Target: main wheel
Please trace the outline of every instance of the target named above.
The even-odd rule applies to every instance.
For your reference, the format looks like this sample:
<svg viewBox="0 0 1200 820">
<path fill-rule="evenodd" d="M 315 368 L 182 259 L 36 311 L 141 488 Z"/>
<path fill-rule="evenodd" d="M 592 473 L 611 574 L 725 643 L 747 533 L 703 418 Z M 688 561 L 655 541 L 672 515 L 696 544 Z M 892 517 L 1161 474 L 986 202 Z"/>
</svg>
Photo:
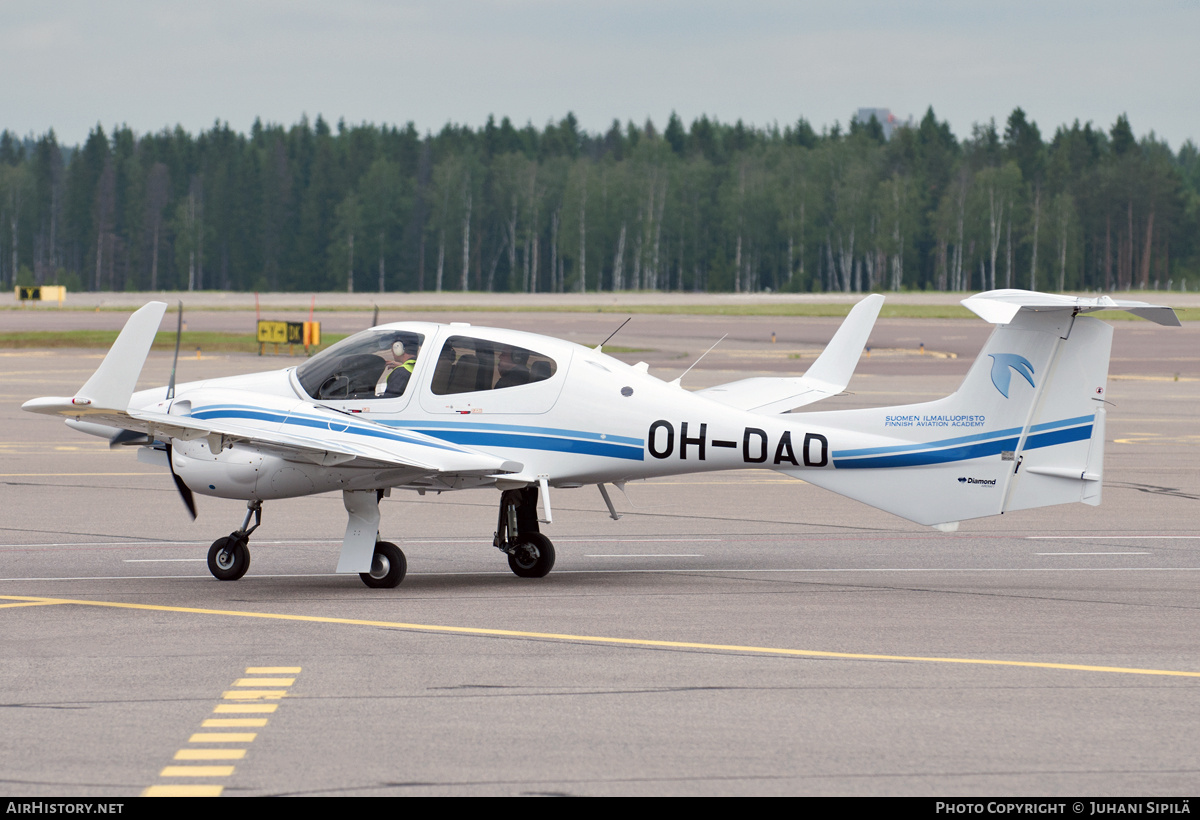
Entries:
<svg viewBox="0 0 1200 820">
<path fill-rule="evenodd" d="M 360 577 L 367 586 L 373 588 L 394 588 L 402 582 L 406 574 L 406 558 L 398 546 L 393 543 L 381 541 L 376 543 L 370 573 L 360 573 Z"/>
<path fill-rule="evenodd" d="M 211 545 L 207 560 L 210 573 L 219 580 L 226 581 L 231 581 L 239 579 L 245 575 L 250 564 L 250 554 L 246 540 L 228 536 L 217 540 Z"/>
<path fill-rule="evenodd" d="M 551 542 L 547 537 L 539 533 L 529 533 L 520 536 L 517 544 L 508 555 L 508 562 L 511 570 L 519 577 L 538 578 L 546 576 L 555 564 L 555 552 Z"/>
</svg>

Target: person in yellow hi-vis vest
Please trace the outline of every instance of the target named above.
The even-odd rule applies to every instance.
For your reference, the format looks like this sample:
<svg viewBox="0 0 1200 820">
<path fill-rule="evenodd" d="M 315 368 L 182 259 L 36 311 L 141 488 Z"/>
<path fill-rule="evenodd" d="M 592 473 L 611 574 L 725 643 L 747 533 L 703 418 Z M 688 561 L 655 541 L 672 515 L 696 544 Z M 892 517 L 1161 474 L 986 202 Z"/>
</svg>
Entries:
<svg viewBox="0 0 1200 820">
<path fill-rule="evenodd" d="M 379 397 L 395 397 L 403 395 L 413 371 L 420 346 L 414 341 L 395 341 L 392 346 L 392 354 L 394 361 L 388 363 L 380 376 L 375 388 L 375 395 Z"/>
</svg>

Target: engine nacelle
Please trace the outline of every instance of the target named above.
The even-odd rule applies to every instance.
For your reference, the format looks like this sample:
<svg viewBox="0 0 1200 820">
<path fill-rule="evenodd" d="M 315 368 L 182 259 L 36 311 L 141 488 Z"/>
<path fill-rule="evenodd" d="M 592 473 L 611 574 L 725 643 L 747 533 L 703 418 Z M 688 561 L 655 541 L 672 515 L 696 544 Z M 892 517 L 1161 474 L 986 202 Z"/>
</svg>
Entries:
<svg viewBox="0 0 1200 820">
<path fill-rule="evenodd" d="M 235 447 L 223 450 L 214 455 L 205 439 L 186 441 L 175 439 L 172 448 L 172 463 L 174 471 L 190 489 L 199 494 L 225 498 L 250 500 L 259 497 L 254 490 L 262 473 L 264 457 L 259 453 Z"/>
<path fill-rule="evenodd" d="M 296 497 L 334 491 L 370 489 L 398 483 L 412 470 L 393 470 L 382 471 L 332 468 L 302 461 L 293 461 L 234 445 L 214 455 L 205 438 L 186 442 L 177 439 L 173 446 L 173 459 L 175 471 L 188 487 L 198 494 L 242 500 L 267 500 Z"/>
</svg>

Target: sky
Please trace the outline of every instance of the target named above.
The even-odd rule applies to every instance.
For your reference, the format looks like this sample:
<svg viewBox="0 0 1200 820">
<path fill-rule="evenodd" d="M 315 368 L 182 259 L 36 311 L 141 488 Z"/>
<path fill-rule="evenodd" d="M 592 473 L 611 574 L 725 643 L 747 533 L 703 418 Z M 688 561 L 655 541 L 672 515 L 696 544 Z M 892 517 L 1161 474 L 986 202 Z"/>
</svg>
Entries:
<svg viewBox="0 0 1200 820">
<path fill-rule="evenodd" d="M 960 138 L 994 117 L 1001 129 L 1011 110 L 1020 105 L 1048 139 L 1059 125 L 1089 121 L 1106 130 L 1125 112 L 1139 138 L 1152 131 L 1176 150 L 1186 140 L 1200 143 L 1200 0 L 1064 0 L 972 2 L 965 0 L 791 0 L 602 0 L 118 0 L 0 1 L 0 126 L 23 136 L 54 130 L 61 143 L 80 144 L 95 125 L 127 125 L 140 134 L 180 126 L 194 133 L 221 121 L 247 132 L 255 119 L 287 125 L 321 114 L 332 123 L 415 124 L 420 131 L 437 131 L 448 122 L 479 128 L 490 114 L 539 127 L 572 111 L 587 131 L 604 132 L 614 119 L 664 126 L 672 110 L 687 124 L 703 114 L 728 122 L 782 127 L 804 117 L 818 129 L 848 122 L 858 107 L 879 107 L 918 121 L 930 105 Z"/>
</svg>

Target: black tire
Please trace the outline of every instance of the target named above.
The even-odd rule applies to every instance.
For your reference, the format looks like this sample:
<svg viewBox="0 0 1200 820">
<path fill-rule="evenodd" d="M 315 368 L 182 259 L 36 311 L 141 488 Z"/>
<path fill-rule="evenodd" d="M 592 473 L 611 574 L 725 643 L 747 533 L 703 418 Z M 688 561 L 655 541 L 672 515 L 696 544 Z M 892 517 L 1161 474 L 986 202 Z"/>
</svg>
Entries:
<svg viewBox="0 0 1200 820">
<path fill-rule="evenodd" d="M 551 541 L 545 536 L 539 533 L 529 533 L 520 536 L 512 552 L 508 554 L 508 563 L 513 573 L 520 577 L 529 578 L 540 578 L 546 576 L 553 568 L 555 561 L 555 552 Z"/>
<path fill-rule="evenodd" d="M 376 545 L 372 563 L 372 570 L 368 573 L 360 573 L 360 577 L 365 585 L 372 588 L 393 588 L 398 586 L 403 580 L 406 574 L 406 558 L 398 546 L 393 543 L 380 541 Z"/>
<path fill-rule="evenodd" d="M 219 580 L 226 581 L 238 580 L 246 574 L 250 564 L 250 554 L 246 540 L 228 536 L 217 540 L 210 547 L 207 560 L 209 569 L 212 575 Z"/>
</svg>

